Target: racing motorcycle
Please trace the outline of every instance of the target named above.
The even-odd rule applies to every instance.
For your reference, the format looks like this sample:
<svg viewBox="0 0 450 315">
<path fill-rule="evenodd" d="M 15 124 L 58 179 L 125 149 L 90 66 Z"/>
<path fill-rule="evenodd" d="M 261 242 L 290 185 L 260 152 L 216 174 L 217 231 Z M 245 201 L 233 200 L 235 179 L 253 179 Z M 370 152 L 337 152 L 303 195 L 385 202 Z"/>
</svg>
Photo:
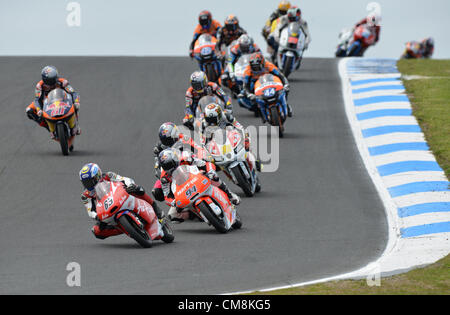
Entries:
<svg viewBox="0 0 450 315">
<path fill-rule="evenodd" d="M 211 139 L 206 145 L 208 151 L 214 160 L 214 164 L 220 168 L 229 179 L 230 179 L 243 190 L 246 196 L 251 197 L 257 192 L 259 192 L 261 188 L 256 170 L 251 168 L 247 159 L 248 155 L 244 143 L 245 135 L 240 131 L 230 126 L 224 130 L 219 128 L 214 131 L 211 130 L 212 135 L 206 137 Z"/>
<path fill-rule="evenodd" d="M 285 76 L 287 77 L 295 70 L 299 70 L 303 56 L 305 42 L 306 38 L 298 22 L 292 22 L 286 27 L 281 31 L 277 56 L 277 63 Z"/>
<path fill-rule="evenodd" d="M 281 98 L 286 96 L 282 81 L 278 77 L 271 74 L 265 74 L 260 77 L 255 84 L 256 103 L 258 104 L 260 111 L 266 121 L 278 128 L 280 137 L 283 137 L 285 128 L 284 125 L 286 118 L 282 108 Z"/>
<path fill-rule="evenodd" d="M 71 96 L 66 93 L 63 89 L 58 88 L 53 90 L 52 90 L 44 101 L 42 116 L 46 121 L 50 129 L 50 131 L 54 133 L 56 141 L 60 143 L 62 154 L 66 156 L 69 155 L 69 151 L 73 151 L 73 145 L 75 137 L 71 135 L 70 129 L 75 127 L 76 123 L 75 107 Z"/>
<path fill-rule="evenodd" d="M 213 36 L 209 34 L 202 34 L 195 43 L 194 48 L 194 57 L 197 61 L 199 65 L 201 71 L 205 72 L 207 76 L 209 81 L 217 83 L 219 80 L 222 73 L 222 62 L 218 53 L 216 50 L 217 39 Z"/>
<path fill-rule="evenodd" d="M 181 165 L 172 173 L 172 180 L 171 189 L 174 195 L 174 201 L 171 203 L 181 211 L 188 209 L 202 220 L 212 226 L 220 233 L 226 233 L 232 229 L 239 229 L 243 225 L 235 207 L 231 203 L 226 193 L 221 190 L 212 184 L 211 180 L 200 172 L 196 166 L 186 165 Z"/>
<path fill-rule="evenodd" d="M 418 59 L 423 57 L 421 46 L 419 42 L 412 41 L 407 43 L 406 42 L 406 47 L 404 52 L 402 56 L 401 55 L 401 59 Z"/>
<path fill-rule="evenodd" d="M 215 104 L 219 105 L 222 109 L 223 110 L 225 109 L 225 105 L 223 101 L 221 99 L 214 95 L 206 95 L 201 98 L 198 103 L 193 120 L 187 120 L 183 122 L 183 125 L 190 129 L 192 131 L 201 132 L 202 127 L 202 123 L 204 116 L 204 112 L 206 107 L 211 104 Z"/>
<path fill-rule="evenodd" d="M 366 25 L 362 25 L 354 29 L 348 30 L 350 29 L 342 30 L 339 36 L 340 40 L 336 53 L 335 52 L 336 57 L 362 57 L 364 53 L 367 48 L 375 43 L 376 36 L 369 29 Z"/>
<path fill-rule="evenodd" d="M 171 243 L 175 239 L 171 227 L 167 221 L 163 225 L 159 222 L 151 205 L 145 201 L 128 194 L 121 182 L 112 182 L 104 180 L 95 186 L 95 190 L 97 197 L 96 210 L 98 219 L 102 222 L 120 229 L 123 233 L 132 238 L 140 245 L 145 248 L 151 248 L 154 240 L 161 240 L 166 243 Z"/>
<path fill-rule="evenodd" d="M 233 92 L 235 91 L 241 91 L 244 86 L 244 73 L 246 68 L 249 64 L 251 54 L 245 54 L 240 56 L 238 60 L 234 66 L 230 63 L 227 64 L 228 70 L 230 77 L 231 84 L 233 85 L 233 90 L 229 87 L 227 88 L 231 90 L 233 97 L 237 98 L 238 93 Z M 248 109 L 250 109 L 253 107 L 251 105 L 246 103 L 239 99 L 238 100 L 239 105 Z"/>
</svg>

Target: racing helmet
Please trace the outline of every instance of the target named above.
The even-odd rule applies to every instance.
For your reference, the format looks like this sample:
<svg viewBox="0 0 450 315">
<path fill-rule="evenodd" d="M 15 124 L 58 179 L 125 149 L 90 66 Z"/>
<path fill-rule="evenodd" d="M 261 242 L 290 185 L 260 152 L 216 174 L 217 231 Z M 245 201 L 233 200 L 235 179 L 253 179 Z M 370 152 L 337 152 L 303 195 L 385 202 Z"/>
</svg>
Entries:
<svg viewBox="0 0 450 315">
<path fill-rule="evenodd" d="M 378 26 L 381 20 L 381 18 L 379 14 L 375 13 L 370 13 L 367 17 L 366 22 L 367 20 L 367 24 L 371 27 L 376 26 Z"/>
<path fill-rule="evenodd" d="M 80 180 L 85 189 L 89 191 L 93 191 L 98 182 L 102 179 L 102 172 L 100 168 L 97 164 L 93 163 L 89 163 L 84 165 L 81 169 L 79 173 Z"/>
<path fill-rule="evenodd" d="M 169 173 L 170 175 L 180 164 L 180 159 L 181 155 L 180 151 L 176 149 L 171 148 L 169 149 L 164 150 L 159 154 L 158 158 L 159 164 L 165 172 Z"/>
<path fill-rule="evenodd" d="M 203 29 L 209 29 L 212 23 L 212 16 L 211 12 L 207 10 L 202 10 L 204 11 L 201 11 L 198 18 L 199 22 Z"/>
<path fill-rule="evenodd" d="M 288 10 L 287 15 L 289 22 L 296 22 L 300 21 L 301 16 L 301 12 L 300 8 L 296 7 L 293 7 Z"/>
<path fill-rule="evenodd" d="M 252 70 L 253 71 L 258 72 L 262 71 L 264 66 L 265 62 L 264 56 L 259 52 L 257 52 L 253 54 L 252 55 L 250 58 L 249 63 Z"/>
<path fill-rule="evenodd" d="M 238 18 L 234 15 L 229 15 L 225 20 L 224 24 L 226 29 L 231 32 L 235 32 L 238 28 L 239 26 L 239 22 Z"/>
<path fill-rule="evenodd" d="M 45 85 L 50 86 L 52 86 L 56 85 L 58 78 L 58 73 L 57 69 L 53 66 L 49 66 L 51 65 L 44 67 L 41 72 L 41 76 L 43 81 Z"/>
<path fill-rule="evenodd" d="M 192 88 L 198 93 L 202 93 L 207 86 L 208 84 L 208 79 L 206 75 L 203 71 L 196 71 L 191 75 L 190 79 L 190 83 Z"/>
<path fill-rule="evenodd" d="M 238 42 L 240 49 L 243 54 L 247 54 L 251 52 L 250 50 L 251 50 L 254 44 L 253 38 L 246 34 L 244 34 L 239 37 Z"/>
<path fill-rule="evenodd" d="M 167 123 L 162 124 L 159 129 L 159 138 L 161 142 L 163 145 L 171 147 L 172 146 L 178 141 L 179 137 L 179 131 L 177 127 L 174 123 L 170 122 L 165 122 Z"/>
<path fill-rule="evenodd" d="M 222 109 L 218 104 L 212 103 L 205 108 L 204 116 L 205 121 L 208 126 L 219 126 L 223 119 L 223 114 Z"/>
<path fill-rule="evenodd" d="M 278 11 L 280 15 L 285 15 L 290 8 L 291 6 L 290 2 L 285 0 L 282 0 L 278 5 Z"/>
</svg>

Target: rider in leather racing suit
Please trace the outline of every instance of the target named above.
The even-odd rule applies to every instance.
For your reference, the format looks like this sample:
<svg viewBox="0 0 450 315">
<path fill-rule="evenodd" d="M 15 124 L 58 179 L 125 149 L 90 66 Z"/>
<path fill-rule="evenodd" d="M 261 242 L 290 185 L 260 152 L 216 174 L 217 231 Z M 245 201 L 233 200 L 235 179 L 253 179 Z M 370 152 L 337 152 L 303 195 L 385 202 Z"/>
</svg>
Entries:
<svg viewBox="0 0 450 315">
<path fill-rule="evenodd" d="M 177 149 L 180 151 L 186 151 L 201 159 L 207 158 L 208 155 L 204 147 L 196 143 L 193 138 L 186 135 L 180 132 L 175 124 L 170 122 L 166 122 L 160 126 L 159 133 L 159 140 L 154 148 L 155 162 L 155 174 L 158 179 L 155 184 L 152 193 L 157 201 L 164 201 L 164 197 L 160 180 L 161 172 L 161 167 L 159 163 L 159 156 L 162 151 L 172 148 Z"/>
<path fill-rule="evenodd" d="M 285 92 L 280 99 L 284 114 L 290 117 L 294 114 L 293 113 L 291 106 L 287 104 L 286 95 L 289 91 L 289 83 L 287 79 L 284 75 L 275 65 L 270 62 L 265 60 L 264 56 L 260 53 L 254 53 L 250 59 L 250 63 L 247 67 L 244 72 L 244 90 L 242 91 L 240 96 L 246 96 L 250 101 L 255 102 L 257 97 L 253 94 L 255 84 L 259 77 L 265 74 L 271 74 L 280 78 L 284 87 Z M 264 124 L 265 122 L 264 115 L 261 115 Z"/>
<path fill-rule="evenodd" d="M 256 52 L 261 52 L 260 48 L 255 44 L 252 38 L 249 35 L 245 34 L 238 38 L 237 44 L 232 47 L 231 46 L 229 59 L 228 61 L 231 66 L 231 70 L 234 74 L 235 69 L 235 65 L 241 56 L 245 54 L 250 54 Z M 221 77 L 222 85 L 228 87 L 232 92 L 236 94 L 236 95 L 240 93 L 239 87 L 237 85 L 234 80 L 230 75 L 230 69 L 227 67 Z"/>
<path fill-rule="evenodd" d="M 217 44 L 218 50 L 220 50 L 222 45 L 228 46 L 235 40 L 239 39 L 242 35 L 247 33 L 239 24 L 238 18 L 234 15 L 229 15 L 225 20 L 224 26 L 218 31 L 217 38 L 218 39 Z"/>
<path fill-rule="evenodd" d="M 292 22 L 298 22 L 302 31 L 304 32 L 305 38 L 304 50 L 307 50 L 311 41 L 311 37 L 308 26 L 307 22 L 302 18 L 301 11 L 298 7 L 294 7 L 289 9 L 287 15 L 283 16 L 278 19 L 277 23 L 273 25 L 272 31 L 268 37 L 268 43 L 273 49 L 272 60 L 276 62 L 276 54 L 278 50 L 280 37 L 283 30 L 285 28 Z"/>
<path fill-rule="evenodd" d="M 40 125 L 50 131 L 48 124 L 42 117 L 42 111 L 45 97 L 53 90 L 57 88 L 61 88 L 71 96 L 75 109 L 76 117 L 74 126 L 71 126 L 71 135 L 79 135 L 81 131 L 78 125 L 78 114 L 80 107 L 80 100 L 79 95 L 72 87 L 66 79 L 60 78 L 57 69 L 53 66 L 45 66 L 41 72 L 41 79 L 37 84 L 35 88 L 35 100 L 26 109 L 26 116 Z M 50 137 L 54 138 L 53 132 Z"/>
<path fill-rule="evenodd" d="M 262 31 L 262 35 L 266 40 L 270 33 L 272 25 L 273 22 L 280 17 L 286 15 L 288 10 L 292 7 L 289 1 L 283 0 L 282 0 L 279 4 L 276 10 L 271 14 L 264 27 Z"/>
<path fill-rule="evenodd" d="M 217 37 L 218 32 L 222 26 L 221 25 L 217 20 L 213 20 L 210 12 L 205 10 L 205 11 L 200 12 L 199 17 L 199 23 L 196 27 L 194 31 L 194 35 L 189 48 L 190 50 L 190 57 L 192 58 L 194 54 L 193 52 L 194 50 L 195 43 L 200 36 L 200 35 L 205 34 L 210 34 L 215 37 Z"/>
<path fill-rule="evenodd" d="M 123 183 L 127 192 L 135 197 L 143 200 L 147 202 L 152 206 L 157 217 L 160 221 L 164 218 L 164 214 L 157 204 L 145 191 L 143 187 L 135 185 L 134 180 L 131 179 L 112 172 L 107 172 L 104 175 L 98 165 L 93 163 L 90 163 L 83 166 L 79 173 L 81 182 L 85 188 L 81 195 L 81 200 L 87 211 L 89 217 L 97 221 L 96 204 L 96 197 L 95 186 L 100 182 L 104 180 Z M 105 239 L 105 238 L 122 234 L 122 231 L 114 227 L 102 222 L 98 222 L 92 229 L 94 236 L 99 239 Z"/>
<path fill-rule="evenodd" d="M 251 170 L 255 169 L 260 172 L 262 167 L 261 163 L 250 150 L 250 138 L 248 133 L 240 123 L 232 116 L 224 114 L 220 106 L 217 104 L 212 103 L 207 106 L 205 110 L 205 115 L 202 124 L 202 132 L 206 139 L 206 144 L 211 138 L 213 133 L 217 127 L 223 129 L 230 126 L 240 131 L 244 139 L 244 146 L 247 153 L 248 151 L 247 161 L 249 165 Z"/>
<path fill-rule="evenodd" d="M 186 92 L 185 97 L 185 116 L 183 120 L 183 124 L 192 125 L 194 121 L 195 113 L 199 102 L 202 97 L 207 96 L 216 96 L 224 102 L 226 111 L 232 113 L 232 104 L 230 98 L 219 85 L 213 82 L 209 82 L 205 73 L 201 71 L 195 71 L 191 76 L 190 81 L 191 85 Z"/>
<path fill-rule="evenodd" d="M 159 156 L 159 163 L 163 170 L 161 176 L 161 180 L 162 190 L 166 201 L 171 207 L 168 213 L 169 220 L 182 222 L 188 218 L 188 212 L 182 213 L 181 209 L 177 209 L 174 203 L 174 196 L 171 189 L 172 177 L 172 173 L 181 165 L 194 165 L 208 177 L 212 182 L 216 186 L 227 194 L 232 204 L 237 205 L 240 203 L 240 198 L 230 190 L 226 184 L 219 178 L 215 170 L 215 166 L 210 162 L 196 158 L 195 156 L 185 151 L 182 152 L 176 149 L 171 148 L 162 151 Z"/>
</svg>

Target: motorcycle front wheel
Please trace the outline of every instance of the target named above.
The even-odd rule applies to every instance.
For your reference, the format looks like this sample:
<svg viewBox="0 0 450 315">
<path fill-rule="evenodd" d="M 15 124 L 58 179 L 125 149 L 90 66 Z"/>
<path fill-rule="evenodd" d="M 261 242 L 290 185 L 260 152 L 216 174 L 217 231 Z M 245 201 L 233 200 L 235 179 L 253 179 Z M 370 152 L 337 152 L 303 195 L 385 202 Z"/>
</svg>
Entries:
<svg viewBox="0 0 450 315">
<path fill-rule="evenodd" d="M 69 155 L 68 136 L 67 128 L 64 123 L 57 123 L 55 133 L 56 131 L 56 136 L 59 141 L 62 153 L 65 156 Z"/>
<path fill-rule="evenodd" d="M 203 201 L 198 206 L 203 215 L 204 215 L 210 224 L 213 225 L 216 230 L 221 233 L 227 233 L 228 231 L 223 221 L 215 215 L 208 205 Z"/>
<path fill-rule="evenodd" d="M 135 222 L 126 215 L 122 215 L 118 220 L 121 226 L 128 234 L 131 238 L 132 238 L 140 245 L 144 248 L 151 248 L 152 246 L 152 240 L 146 231 L 137 226 Z"/>
</svg>

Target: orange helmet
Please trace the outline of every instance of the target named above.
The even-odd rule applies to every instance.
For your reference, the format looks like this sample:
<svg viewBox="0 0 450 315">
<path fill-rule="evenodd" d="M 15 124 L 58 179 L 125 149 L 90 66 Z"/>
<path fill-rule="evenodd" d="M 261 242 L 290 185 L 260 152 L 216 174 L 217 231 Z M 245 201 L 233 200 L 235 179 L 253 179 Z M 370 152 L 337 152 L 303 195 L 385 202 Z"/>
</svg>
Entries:
<svg viewBox="0 0 450 315">
<path fill-rule="evenodd" d="M 229 15 L 225 20 L 225 26 L 228 30 L 233 32 L 236 31 L 239 26 L 239 22 L 238 18 L 234 15 Z"/>
<path fill-rule="evenodd" d="M 279 10 L 280 14 L 285 15 L 290 8 L 291 6 L 290 2 L 285 0 L 283 0 L 279 3 L 278 8 L 278 12 Z"/>
</svg>

